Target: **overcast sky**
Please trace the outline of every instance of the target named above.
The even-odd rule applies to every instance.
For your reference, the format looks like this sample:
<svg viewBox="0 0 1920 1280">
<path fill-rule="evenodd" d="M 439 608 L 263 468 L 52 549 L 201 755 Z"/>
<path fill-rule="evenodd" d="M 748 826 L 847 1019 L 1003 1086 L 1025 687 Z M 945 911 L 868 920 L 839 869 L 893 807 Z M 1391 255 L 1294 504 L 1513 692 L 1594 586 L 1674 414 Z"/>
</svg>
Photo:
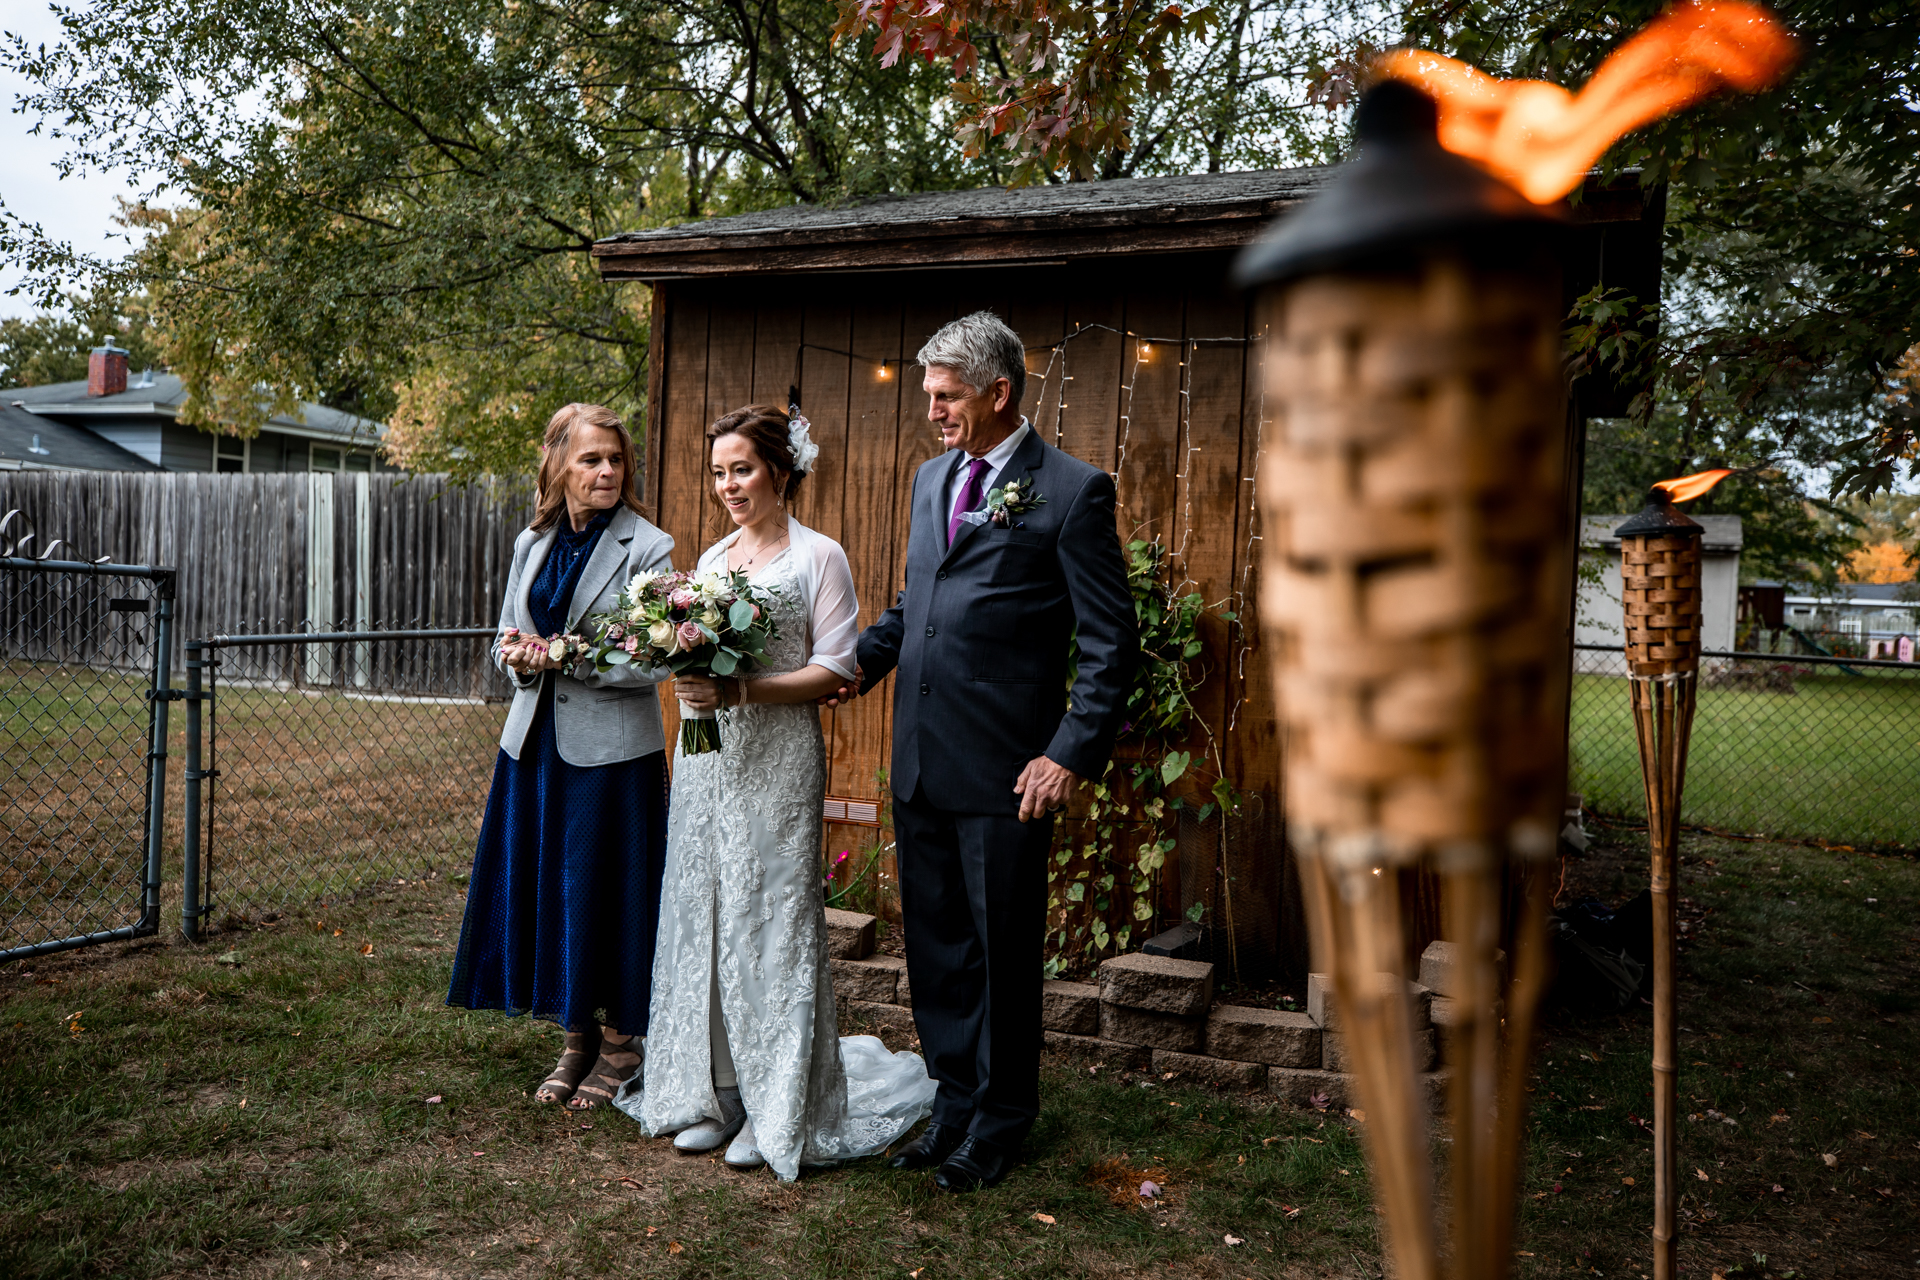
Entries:
<svg viewBox="0 0 1920 1280">
<path fill-rule="evenodd" d="M 72 242 L 79 250 L 117 255 L 126 252 L 125 232 L 113 224 L 117 195 L 136 195 L 124 174 L 75 174 L 62 180 L 55 165 L 64 152 L 64 143 L 28 133 L 37 119 L 17 111 L 20 95 L 31 87 L 7 70 L 0 70 L 0 179 L 0 197 L 10 212 Z M 27 38 L 30 43 L 55 43 L 60 27 L 42 0 L 0 0 L 0 28 Z M 0 262 L 0 316 L 28 315 L 34 310 L 25 296 L 5 296 L 22 280 L 14 262 Z"/>
</svg>

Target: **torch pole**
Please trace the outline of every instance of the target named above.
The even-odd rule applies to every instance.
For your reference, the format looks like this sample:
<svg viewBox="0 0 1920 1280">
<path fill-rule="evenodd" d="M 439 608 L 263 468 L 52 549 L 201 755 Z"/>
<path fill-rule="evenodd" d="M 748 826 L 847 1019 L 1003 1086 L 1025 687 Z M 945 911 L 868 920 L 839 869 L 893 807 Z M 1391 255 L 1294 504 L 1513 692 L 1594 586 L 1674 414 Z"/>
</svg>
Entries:
<svg viewBox="0 0 1920 1280">
<path fill-rule="evenodd" d="M 1653 1280 L 1675 1280 L 1678 1188 L 1676 1171 L 1677 1054 L 1675 990 L 1675 884 L 1679 819 L 1690 733 L 1696 703 L 1701 595 L 1699 526 L 1679 515 L 1661 493 L 1655 500 L 1658 530 L 1630 534 L 1631 526 L 1648 518 L 1646 511 L 1622 528 L 1623 601 L 1627 630 L 1626 655 L 1648 816 L 1652 924 L 1654 1185 Z"/>
</svg>

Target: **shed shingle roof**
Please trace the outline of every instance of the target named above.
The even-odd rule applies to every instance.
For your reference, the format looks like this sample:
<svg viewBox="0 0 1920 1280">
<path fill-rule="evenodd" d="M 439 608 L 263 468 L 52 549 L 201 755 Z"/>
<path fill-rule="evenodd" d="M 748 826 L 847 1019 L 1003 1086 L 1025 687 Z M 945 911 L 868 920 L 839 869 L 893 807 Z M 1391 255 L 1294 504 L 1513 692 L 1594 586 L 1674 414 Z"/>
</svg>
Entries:
<svg viewBox="0 0 1920 1280">
<path fill-rule="evenodd" d="M 667 279 L 774 271 L 852 270 L 924 266 L 1003 265 L 1094 257 L 1119 252 L 1171 252 L 1237 248 L 1253 241 L 1270 220 L 1323 190 L 1337 172 L 1331 165 L 1289 169 L 1128 179 L 1019 188 L 993 187 L 869 199 L 841 206 L 798 205 L 613 235 L 597 242 L 592 250 L 605 279 Z M 1584 208 L 1576 211 L 1576 221 L 1637 219 L 1643 207 L 1639 191 L 1604 190 L 1590 178 Z"/>
</svg>

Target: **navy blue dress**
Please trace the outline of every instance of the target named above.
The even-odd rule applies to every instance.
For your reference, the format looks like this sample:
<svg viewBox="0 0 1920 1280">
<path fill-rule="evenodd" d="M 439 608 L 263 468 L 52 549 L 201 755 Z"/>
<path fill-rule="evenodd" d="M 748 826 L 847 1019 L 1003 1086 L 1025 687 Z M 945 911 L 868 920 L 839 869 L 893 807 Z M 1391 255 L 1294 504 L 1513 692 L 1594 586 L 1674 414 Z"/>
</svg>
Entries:
<svg viewBox="0 0 1920 1280">
<path fill-rule="evenodd" d="M 668 779 L 664 751 L 597 768 L 570 765 L 558 754 L 553 721 L 556 673 L 543 672 L 538 708 L 517 760 L 500 750 L 478 843 L 447 1004 L 534 1016 L 585 1031 L 597 1020 L 626 1033 L 646 1033 L 666 842 Z M 604 513 L 576 534 L 565 520 L 529 592 L 529 612 L 543 636 L 563 631 L 572 594 L 612 513 Z"/>
</svg>

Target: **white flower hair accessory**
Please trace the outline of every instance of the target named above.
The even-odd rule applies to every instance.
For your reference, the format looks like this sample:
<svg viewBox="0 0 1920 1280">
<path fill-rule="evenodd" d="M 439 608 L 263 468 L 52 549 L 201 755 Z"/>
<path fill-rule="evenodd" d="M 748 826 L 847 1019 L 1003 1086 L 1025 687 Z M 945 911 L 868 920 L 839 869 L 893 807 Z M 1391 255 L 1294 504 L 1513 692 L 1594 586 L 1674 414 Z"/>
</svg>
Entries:
<svg viewBox="0 0 1920 1280">
<path fill-rule="evenodd" d="M 790 415 L 789 445 L 796 474 L 804 475 L 810 473 L 819 454 L 819 448 L 810 438 L 810 421 L 796 411 Z"/>
</svg>

